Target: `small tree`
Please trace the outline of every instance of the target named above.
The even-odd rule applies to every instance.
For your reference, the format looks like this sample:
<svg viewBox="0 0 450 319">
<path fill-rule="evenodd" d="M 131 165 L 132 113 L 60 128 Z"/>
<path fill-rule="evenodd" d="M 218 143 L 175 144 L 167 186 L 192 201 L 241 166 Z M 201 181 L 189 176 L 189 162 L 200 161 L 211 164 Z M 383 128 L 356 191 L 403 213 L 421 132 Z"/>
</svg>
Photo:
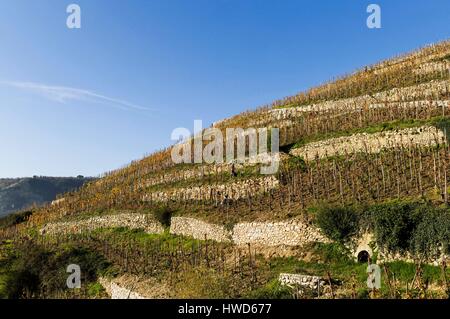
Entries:
<svg viewBox="0 0 450 319">
<path fill-rule="evenodd" d="M 316 220 L 317 224 L 328 238 L 343 243 L 349 240 L 352 236 L 356 234 L 358 230 L 358 216 L 357 212 L 353 209 L 348 207 L 334 207 L 326 206 L 319 209 Z"/>
</svg>

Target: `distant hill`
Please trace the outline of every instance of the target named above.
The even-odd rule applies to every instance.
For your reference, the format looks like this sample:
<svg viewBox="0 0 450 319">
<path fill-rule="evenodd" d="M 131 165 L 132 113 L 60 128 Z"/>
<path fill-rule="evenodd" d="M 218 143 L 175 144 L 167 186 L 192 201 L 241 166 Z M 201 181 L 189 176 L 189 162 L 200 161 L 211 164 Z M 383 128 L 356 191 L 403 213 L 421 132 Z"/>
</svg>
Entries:
<svg viewBox="0 0 450 319">
<path fill-rule="evenodd" d="M 16 211 L 24 209 L 34 204 L 41 204 L 53 201 L 56 197 L 59 194 L 74 190 L 80 187 L 88 181 L 93 180 L 93 178 L 85 178 L 81 176 L 77 177 L 39 177 L 35 176 L 30 178 L 22 178 L 0 179 L 0 217 Z"/>
</svg>

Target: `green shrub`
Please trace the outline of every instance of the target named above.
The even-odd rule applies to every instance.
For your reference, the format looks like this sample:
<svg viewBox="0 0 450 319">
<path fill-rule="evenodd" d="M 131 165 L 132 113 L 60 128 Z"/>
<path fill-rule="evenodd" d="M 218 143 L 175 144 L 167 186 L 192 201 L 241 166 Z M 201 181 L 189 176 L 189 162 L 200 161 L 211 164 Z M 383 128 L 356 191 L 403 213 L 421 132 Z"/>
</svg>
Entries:
<svg viewBox="0 0 450 319">
<path fill-rule="evenodd" d="M 66 281 L 69 275 L 66 271 L 68 265 L 73 264 L 80 265 L 81 271 L 82 289 L 88 289 L 90 283 L 97 282 L 97 274 L 105 270 L 110 266 L 105 259 L 94 252 L 80 247 L 72 246 L 59 247 L 58 251 L 50 251 L 32 242 L 29 242 L 15 247 L 14 252 L 1 262 L 0 268 L 5 277 L 3 291 L 7 298 L 17 299 L 24 298 L 32 298 L 53 297 L 62 292 L 66 293 L 70 293 L 67 288 Z"/>
<path fill-rule="evenodd" d="M 337 207 L 325 206 L 320 208 L 317 214 L 316 219 L 316 223 L 327 237 L 335 241 L 341 242 L 345 242 L 349 240 L 351 236 L 355 235 L 359 229 L 358 224 L 358 214 L 354 209 L 346 207 Z"/>
<path fill-rule="evenodd" d="M 158 220 L 163 226 L 167 227 L 170 227 L 171 219 L 172 215 L 174 212 L 173 210 L 169 208 L 164 206 L 165 207 L 160 207 L 155 210 L 154 210 L 153 214 L 157 221 Z"/>
<path fill-rule="evenodd" d="M 431 208 L 431 207 L 423 206 L 419 208 L 421 215 L 421 221 L 417 226 L 411 239 L 411 251 L 416 255 L 425 259 L 434 258 L 439 258 L 442 251 L 449 254 L 450 232 L 450 213 L 448 210 Z"/>
<path fill-rule="evenodd" d="M 395 202 L 391 203 L 372 206 L 366 212 L 363 220 L 373 232 L 378 246 L 390 252 L 403 254 L 410 251 L 415 256 L 424 259 L 435 258 L 440 255 L 440 250 L 449 251 L 450 233 L 450 212 L 448 208 L 444 209 L 435 207 L 431 204 Z"/>
<path fill-rule="evenodd" d="M 247 297 L 251 299 L 293 299 L 292 289 L 288 287 L 281 284 L 277 279 L 273 279 L 263 286 L 257 289 L 251 291 Z"/>
<path fill-rule="evenodd" d="M 350 253 L 347 247 L 339 243 L 315 243 L 312 249 L 316 255 L 320 257 L 323 262 L 328 263 L 339 264 L 352 263 L 352 259 L 349 257 Z"/>
<path fill-rule="evenodd" d="M 408 252 L 424 260 L 439 257 L 442 251 L 450 253 L 450 208 L 437 208 L 430 203 L 408 202 L 395 202 L 387 203 L 374 205 L 363 209 L 364 213 L 360 213 L 352 207 L 339 207 L 327 206 L 319 207 L 316 216 L 316 223 L 328 238 L 341 243 L 345 243 L 361 229 L 366 229 L 373 233 L 378 247 L 388 252 L 404 254 Z M 330 245 L 327 249 L 334 248 Z"/>
<path fill-rule="evenodd" d="M 105 294 L 105 290 L 103 286 L 100 283 L 96 282 L 95 283 L 91 283 L 89 284 L 87 289 L 88 295 L 91 298 L 96 298 L 101 297 Z"/>
<path fill-rule="evenodd" d="M 307 169 L 307 165 L 304 159 L 300 157 L 294 156 L 290 156 L 286 162 L 285 163 L 285 169 L 288 170 L 296 170 L 294 169 L 300 170 L 304 173 Z"/>
<path fill-rule="evenodd" d="M 441 117 L 432 122 L 434 126 L 439 129 L 446 134 L 445 138 L 447 143 L 450 142 L 450 119 L 446 117 Z"/>
<path fill-rule="evenodd" d="M 420 215 L 416 209 L 417 204 L 411 203 L 390 203 L 388 204 L 383 204 L 370 207 L 366 214 L 365 218 L 375 235 L 376 241 L 378 246 L 390 252 L 403 254 L 410 249 L 413 234 L 420 220 Z"/>
</svg>

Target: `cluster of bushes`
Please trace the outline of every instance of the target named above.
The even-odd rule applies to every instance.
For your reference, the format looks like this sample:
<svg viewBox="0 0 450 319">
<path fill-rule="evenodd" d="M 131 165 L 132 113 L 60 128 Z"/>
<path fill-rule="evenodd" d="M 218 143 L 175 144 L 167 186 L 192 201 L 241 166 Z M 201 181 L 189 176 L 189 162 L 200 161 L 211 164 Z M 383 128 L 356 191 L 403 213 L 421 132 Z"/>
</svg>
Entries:
<svg viewBox="0 0 450 319">
<path fill-rule="evenodd" d="M 354 207 L 324 206 L 319 208 L 316 218 L 316 222 L 326 236 L 335 241 L 343 243 L 348 242 L 352 237 L 361 232 L 368 231 L 373 232 L 378 247 L 386 251 L 403 255 L 408 252 L 421 259 L 427 259 L 439 257 L 441 252 L 450 253 L 450 209 L 437 207 L 427 203 L 409 202 L 393 202 L 365 207 Z"/>
<path fill-rule="evenodd" d="M 64 295 L 77 294 L 81 297 L 85 297 L 93 293 L 99 293 L 96 284 L 98 274 L 106 271 L 110 265 L 105 259 L 94 252 L 81 247 L 70 245 L 63 246 L 57 251 L 53 251 L 45 248 L 31 241 L 12 244 L 6 256 L 0 260 L 0 275 L 2 282 L 0 293 L 1 298 L 15 299 L 26 298 L 57 298 Z M 70 274 L 66 272 L 67 267 L 72 264 L 79 265 L 81 270 L 81 289 L 68 289 L 66 281 Z"/>
</svg>

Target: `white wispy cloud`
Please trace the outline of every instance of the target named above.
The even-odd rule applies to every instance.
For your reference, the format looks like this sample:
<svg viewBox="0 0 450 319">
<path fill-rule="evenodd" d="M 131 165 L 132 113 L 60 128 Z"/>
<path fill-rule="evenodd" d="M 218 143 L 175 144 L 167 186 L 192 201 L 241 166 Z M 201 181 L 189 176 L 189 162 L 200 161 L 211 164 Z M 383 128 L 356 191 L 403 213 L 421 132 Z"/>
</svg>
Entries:
<svg viewBox="0 0 450 319">
<path fill-rule="evenodd" d="M 147 111 L 152 109 L 134 104 L 127 101 L 114 98 L 99 94 L 88 90 L 76 88 L 60 86 L 54 86 L 38 83 L 28 82 L 0 81 L 1 84 L 14 87 L 20 89 L 35 93 L 54 101 L 61 103 L 66 103 L 70 101 L 81 101 L 104 104 L 109 106 L 126 110 L 136 110 Z"/>
</svg>

